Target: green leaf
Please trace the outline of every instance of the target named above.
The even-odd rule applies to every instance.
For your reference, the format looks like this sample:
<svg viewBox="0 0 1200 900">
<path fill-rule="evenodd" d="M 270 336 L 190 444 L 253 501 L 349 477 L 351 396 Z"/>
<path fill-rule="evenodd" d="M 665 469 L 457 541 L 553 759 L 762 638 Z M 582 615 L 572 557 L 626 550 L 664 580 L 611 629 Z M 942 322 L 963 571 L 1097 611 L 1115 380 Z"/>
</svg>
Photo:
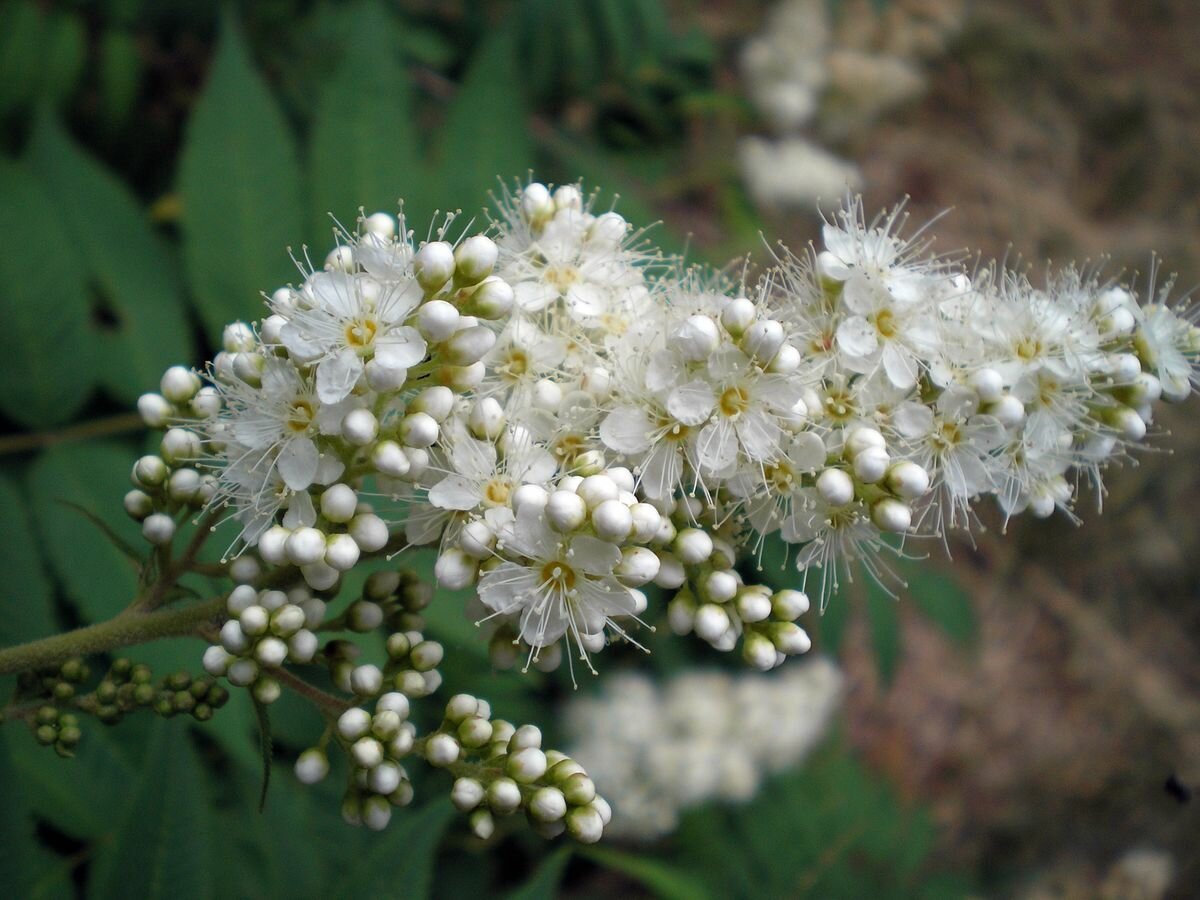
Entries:
<svg viewBox="0 0 1200 900">
<path fill-rule="evenodd" d="M 110 842 L 100 845 L 88 889 L 89 898 L 117 898 L 136 897 L 148 900 L 189 900 L 216 896 L 208 848 L 211 837 L 211 815 L 204 791 L 204 777 L 181 722 L 158 722 L 131 801 Z"/>
<path fill-rule="evenodd" d="M 42 59 L 43 75 L 41 93 L 46 100 L 58 104 L 70 97 L 77 85 L 86 60 L 86 35 L 83 21 L 78 14 L 64 13 L 52 16 L 47 23 L 46 40 Z"/>
<path fill-rule="evenodd" d="M 64 444 L 51 448 L 38 458 L 29 472 L 29 488 L 39 535 L 51 563 L 67 593 L 87 621 L 100 622 L 122 611 L 135 597 L 138 581 L 133 565 L 85 517 L 59 501 L 64 500 L 81 505 L 109 523 L 118 535 L 135 544 L 141 539 L 136 527 L 122 512 L 121 499 L 128 486 L 128 474 L 134 458 L 124 446 L 113 442 L 91 442 L 84 444 Z"/>
<path fill-rule="evenodd" d="M 0 569 L 4 574 L 0 595 L 0 609 L 4 609 L 0 621 L 0 646 L 9 646 L 47 636 L 56 630 L 52 587 L 45 570 L 40 548 L 34 534 L 25 500 L 9 477 L 0 475 L 0 549 Z"/>
<path fill-rule="evenodd" d="M 949 637 L 963 646 L 971 646 L 977 637 L 978 624 L 970 597 L 950 573 L 932 570 L 927 566 L 914 565 L 906 571 L 908 586 L 906 593 L 923 613 Z"/>
<path fill-rule="evenodd" d="M 140 87 L 142 68 L 142 59 L 134 39 L 130 34 L 117 28 L 110 27 L 105 30 L 99 41 L 98 86 L 101 107 L 100 120 L 107 130 L 114 131 L 124 125 L 133 109 Z"/>
<path fill-rule="evenodd" d="M 180 167 L 179 188 L 183 203 L 182 222 L 185 269 L 203 320 L 214 342 L 229 321 L 255 318 L 261 310 L 260 293 L 274 289 L 296 274 L 285 250 L 301 238 L 303 231 L 300 198 L 300 174 L 292 134 L 265 84 L 252 67 L 245 44 L 235 23 L 227 18 L 207 85 L 188 124 Z"/>
<path fill-rule="evenodd" d="M 113 323 L 100 331 L 100 381 L 116 398 L 130 402 L 157 384 L 163 370 L 174 363 L 191 363 L 193 354 L 180 284 L 175 265 L 163 241 L 154 234 L 137 200 L 119 180 L 72 141 L 50 112 L 42 111 L 27 152 L 30 165 L 57 203 L 57 210 L 81 256 L 93 288 Z"/>
<path fill-rule="evenodd" d="M 350 9 L 345 51 L 340 65 L 318 100 L 310 141 L 310 179 L 313 208 L 313 231 L 318 247 L 326 246 L 332 225 L 330 214 L 352 232 L 361 206 L 368 215 L 376 211 L 394 212 L 402 195 L 415 212 L 427 212 L 424 194 L 427 180 L 421 160 L 414 115 L 406 73 L 397 56 L 397 27 L 387 12 L 376 2 L 367 2 Z"/>
<path fill-rule="evenodd" d="M 83 737 L 72 759 L 59 758 L 51 749 L 36 744 L 29 732 L 12 727 L 6 728 L 5 742 L 13 757 L 13 762 L 35 813 L 64 833 L 81 840 L 92 840 L 107 834 L 113 828 L 113 816 L 123 810 L 128 798 L 128 784 L 136 775 L 136 769 L 114 741 L 114 733 L 93 722 L 85 722 Z"/>
<path fill-rule="evenodd" d="M 871 640 L 875 651 L 876 661 L 882 682 L 886 686 L 891 684 L 901 653 L 901 632 L 896 599 L 890 596 L 874 581 L 869 581 L 866 590 L 866 602 Z"/>
<path fill-rule="evenodd" d="M 84 270 L 53 203 L 27 167 L 0 161 L 0 245 L 8 249 L 0 255 L 0 331 L 5 337 L 5 351 L 0 357 L 0 408 L 14 420 L 31 427 L 53 425 L 69 420 L 83 405 L 91 391 L 95 366 Z M 16 248 L 28 248 L 33 235 L 40 244 L 53 248 L 53 264 L 35 264 L 31 255 Z"/>
<path fill-rule="evenodd" d="M 440 150 L 437 183 L 441 192 L 437 197 L 443 208 L 461 208 L 470 216 L 486 205 L 489 192 L 497 188 L 499 178 L 523 177 L 533 164 L 534 156 L 525 100 L 519 87 L 522 81 L 517 67 L 512 35 L 506 28 L 493 31 L 476 53 L 445 121 Z"/>
<path fill-rule="evenodd" d="M 333 897 L 391 897 L 401 892 L 407 900 L 428 897 L 431 891 L 435 853 L 443 832 L 455 812 L 447 799 L 438 799 L 419 809 L 397 810 L 388 828 L 372 840 L 368 850 L 357 858 L 353 867 L 337 871 L 333 882 L 326 887 L 325 895 Z"/>
<path fill-rule="evenodd" d="M 4 797 L 4 809 L 0 819 L 0 885 L 4 886 L 7 895 L 15 897 L 27 897 L 33 892 L 39 869 L 45 862 L 46 853 L 38 844 L 35 837 L 35 825 L 24 782 L 14 765 L 6 744 L 0 744 L 0 797 Z"/>
<path fill-rule="evenodd" d="M 641 856 L 613 849 L 591 846 L 580 849 L 580 853 L 607 868 L 620 872 L 642 884 L 663 900 L 699 900 L 712 896 L 704 883 L 689 872 L 647 856 Z"/>
<path fill-rule="evenodd" d="M 508 893 L 505 900 L 553 900 L 558 894 L 558 888 L 572 854 L 572 847 L 563 847 L 544 859 L 530 878 L 518 888 Z"/>
<path fill-rule="evenodd" d="M 41 61 L 46 24 L 44 15 L 33 2 L 9 2 L 0 7 L 0 117 L 27 101 L 35 93 L 41 78 Z"/>
</svg>

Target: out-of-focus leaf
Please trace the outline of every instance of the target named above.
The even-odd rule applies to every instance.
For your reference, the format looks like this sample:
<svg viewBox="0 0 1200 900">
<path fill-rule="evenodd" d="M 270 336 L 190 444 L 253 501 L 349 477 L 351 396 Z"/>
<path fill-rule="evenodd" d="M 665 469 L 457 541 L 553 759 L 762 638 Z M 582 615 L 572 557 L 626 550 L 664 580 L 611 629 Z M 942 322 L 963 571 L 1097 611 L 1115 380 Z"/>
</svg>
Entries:
<svg viewBox="0 0 1200 900">
<path fill-rule="evenodd" d="M 208 848 L 211 837 L 210 809 L 204 791 L 204 777 L 181 722 L 159 722 L 156 727 L 129 806 L 109 842 L 100 845 L 88 887 L 89 898 L 137 898 L 172 900 L 215 897 L 214 881 Z"/>
<path fill-rule="evenodd" d="M 928 566 L 913 565 L 907 569 L 908 588 L 905 593 L 921 611 L 926 616 L 953 640 L 965 646 L 971 645 L 976 638 L 978 626 L 970 596 L 963 589 L 951 574 L 930 570 Z"/>
<path fill-rule="evenodd" d="M 84 24 L 81 17 L 74 13 L 59 13 L 51 16 L 46 25 L 45 44 L 41 59 L 43 71 L 41 89 L 41 96 L 53 103 L 60 103 L 71 95 L 77 85 L 85 63 L 86 39 Z"/>
<path fill-rule="evenodd" d="M 50 861 L 49 855 L 38 844 L 35 837 L 35 824 L 23 781 L 11 758 L 7 745 L 0 742 L 0 795 L 3 799 L 4 808 L 0 820 L 0 885 L 4 886 L 6 894 L 13 897 L 29 897 L 34 895 L 39 876 Z"/>
<path fill-rule="evenodd" d="M 105 29 L 99 41 L 98 85 L 101 108 L 100 122 L 109 130 L 115 130 L 125 124 L 132 110 L 138 94 L 142 71 L 142 60 L 133 37 L 126 31 L 112 27 Z"/>
<path fill-rule="evenodd" d="M 0 609 L 4 609 L 0 621 L 0 646 L 10 646 L 49 635 L 56 629 L 53 607 L 53 591 L 45 570 L 40 548 L 33 531 L 26 502 L 11 479 L 0 475 L 0 571 L 4 572 L 0 594 Z"/>
<path fill-rule="evenodd" d="M 257 317 L 263 308 L 259 297 L 295 276 L 285 250 L 300 241 L 303 232 L 300 198 L 300 174 L 292 135 L 270 92 L 251 64 L 245 43 L 235 23 L 227 18 L 207 85 L 189 121 L 180 167 L 179 188 L 183 203 L 182 219 L 185 268 L 202 319 L 215 342 L 226 322 Z"/>
<path fill-rule="evenodd" d="M 132 402 L 143 392 L 154 387 L 166 366 L 191 362 L 192 353 L 182 294 L 174 264 L 163 243 L 152 231 L 141 207 L 120 181 L 74 143 L 48 111 L 41 115 L 27 152 L 31 166 L 57 203 L 57 209 L 88 271 L 93 290 L 99 294 L 112 322 L 100 332 L 100 382 L 120 399 Z"/>
<path fill-rule="evenodd" d="M 82 406 L 94 385 L 94 356 L 84 269 L 49 196 L 26 166 L 0 161 L 0 246 L 7 248 L 0 256 L 0 332 L 4 337 L 4 351 L 0 356 L 0 408 L 13 419 L 27 426 L 46 426 L 68 421 Z M 42 265 L 34 265 L 27 249 L 33 235 L 42 246 L 53 248 L 52 258 Z"/>
<path fill-rule="evenodd" d="M 351 869 L 338 871 L 334 881 L 325 891 L 326 896 L 353 897 L 391 897 L 401 890 L 404 896 L 413 900 L 430 896 L 435 853 L 442 834 L 455 811 L 447 799 L 438 799 L 419 809 L 399 810 L 386 830 L 371 843 L 368 851 L 358 857 Z"/>
<path fill-rule="evenodd" d="M 462 208 L 467 215 L 474 214 L 483 206 L 488 193 L 497 188 L 497 178 L 521 177 L 533 165 L 534 157 L 525 101 L 519 86 L 522 82 L 517 66 L 512 34 L 507 28 L 493 31 L 476 53 L 444 123 L 438 170 L 439 199 L 445 208 Z"/>
<path fill-rule="evenodd" d="M 526 882 L 506 896 L 506 900 L 554 900 L 558 893 L 558 888 L 572 854 L 571 847 L 564 847 L 545 858 Z"/>
<path fill-rule="evenodd" d="M 343 58 L 337 71 L 319 98 L 310 141 L 310 178 L 313 207 L 313 231 L 318 247 L 325 247 L 331 227 L 330 213 L 348 230 L 353 231 L 360 206 L 369 214 L 378 211 L 394 212 L 401 195 L 417 214 L 424 212 L 427 181 L 422 164 L 406 73 L 397 58 L 397 25 L 378 2 L 365 2 L 342 14 L 349 18 Z"/>
<path fill-rule="evenodd" d="M 242 690 L 232 690 L 227 704 L 216 712 L 213 718 L 203 726 L 205 734 L 213 738 L 241 769 L 252 776 L 260 770 L 261 760 L 259 756 L 255 718 L 249 692 Z"/>
<path fill-rule="evenodd" d="M 5 727 L 7 744 L 32 808 L 37 815 L 53 824 L 56 829 L 79 840 L 94 840 L 106 834 L 113 828 L 114 818 L 128 802 L 129 784 L 136 776 L 135 767 L 114 740 L 115 733 L 100 725 L 84 723 L 85 731 L 72 759 L 61 759 L 52 749 L 36 745 L 31 734 L 15 727 Z"/>
<path fill-rule="evenodd" d="M 622 873 L 647 887 L 658 897 L 668 900 L 701 900 L 712 895 L 705 884 L 689 872 L 647 856 L 641 856 L 613 849 L 590 846 L 579 852 L 605 867 Z"/>
<path fill-rule="evenodd" d="M 35 4 L 30 2 L 9 2 L 0 7 L 0 115 L 4 115 L 29 100 L 37 89 L 41 80 L 41 58 L 46 27 L 45 17 Z"/>
<path fill-rule="evenodd" d="M 81 505 L 107 521 L 118 534 L 135 544 L 141 539 L 133 523 L 123 513 L 121 503 L 133 457 L 122 445 L 110 441 L 58 445 L 41 454 L 29 472 L 30 498 L 43 548 L 68 595 L 88 621 L 99 622 L 119 613 L 135 596 L 138 581 L 132 564 L 83 515 L 58 501 L 65 500 Z"/>
<path fill-rule="evenodd" d="M 869 580 L 866 586 L 866 603 L 870 635 L 880 676 L 884 686 L 891 684 L 902 650 L 902 642 L 897 604 L 898 600 L 890 596 L 873 580 Z"/>
</svg>

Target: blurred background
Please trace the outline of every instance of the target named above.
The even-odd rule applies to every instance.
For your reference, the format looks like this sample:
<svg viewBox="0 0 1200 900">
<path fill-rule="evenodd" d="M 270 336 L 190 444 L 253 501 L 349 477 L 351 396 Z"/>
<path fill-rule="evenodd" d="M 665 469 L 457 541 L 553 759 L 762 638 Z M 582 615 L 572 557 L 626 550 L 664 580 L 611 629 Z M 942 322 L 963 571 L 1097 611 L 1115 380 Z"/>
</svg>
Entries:
<svg viewBox="0 0 1200 900">
<path fill-rule="evenodd" d="M 130 460 L 148 445 L 131 406 L 171 363 L 201 364 L 227 320 L 258 317 L 260 293 L 296 277 L 287 249 L 324 256 L 334 217 L 394 208 L 398 196 L 419 233 L 438 207 L 476 213 L 499 176 L 594 184 L 667 249 L 720 265 L 737 256 L 762 266 L 775 239 L 803 247 L 849 186 L 863 191 L 868 213 L 905 199 L 915 224 L 939 214 L 937 251 L 968 248 L 1030 266 L 1107 258 L 1106 270 L 1146 273 L 1156 252 L 1184 293 L 1200 281 L 1200 14 L 1193 0 L 789 0 L 695 3 L 666 0 L 549 0 L 178 3 L 9 1 L 0 3 L 0 445 L 0 646 L 112 616 L 131 596 L 134 576 L 84 516 L 56 501 L 68 497 L 128 535 L 119 507 Z M 605 734 L 597 708 L 615 722 L 623 695 L 691 710 L 726 744 L 733 719 L 716 707 L 748 689 L 735 663 L 679 641 L 655 640 L 653 656 L 605 653 L 606 677 L 573 692 L 565 675 L 495 673 L 456 596 L 434 603 L 429 630 L 449 647 L 445 692 L 467 688 L 489 699 L 498 716 L 543 724 L 556 746 L 579 746 L 582 760 L 649 789 L 650 806 L 679 805 L 680 821 L 585 849 L 543 843 L 518 824 L 483 846 L 449 810 L 444 780 L 413 773 L 419 800 L 379 836 L 340 823 L 337 784 L 303 790 L 290 775 L 291 760 L 321 730 L 313 712 L 285 699 L 272 711 L 276 773 L 263 814 L 257 811 L 262 766 L 253 711 L 234 701 L 205 726 L 133 717 L 112 731 L 89 722 L 75 760 L 60 759 L 15 722 L 0 726 L 0 881 L 9 897 L 622 896 L 1152 898 L 1200 894 L 1200 546 L 1197 406 L 1164 410 L 1153 448 L 1111 475 L 1102 518 L 1085 490 L 1079 529 L 1063 518 L 1010 525 L 986 509 L 978 538 L 915 568 L 899 603 L 859 583 L 807 623 L 826 662 L 804 671 L 781 708 L 798 734 L 764 783 L 715 779 L 689 791 L 665 776 L 704 765 L 684 724 L 665 760 L 629 727 Z M 132 651 L 159 674 L 197 666 L 202 644 L 179 639 Z"/>
</svg>

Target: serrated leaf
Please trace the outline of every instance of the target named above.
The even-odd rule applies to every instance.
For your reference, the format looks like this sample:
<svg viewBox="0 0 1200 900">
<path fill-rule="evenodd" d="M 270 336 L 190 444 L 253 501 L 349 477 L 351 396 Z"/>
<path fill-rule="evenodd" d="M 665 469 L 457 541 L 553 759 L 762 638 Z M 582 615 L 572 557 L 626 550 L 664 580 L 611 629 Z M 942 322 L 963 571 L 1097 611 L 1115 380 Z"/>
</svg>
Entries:
<svg viewBox="0 0 1200 900">
<path fill-rule="evenodd" d="M 522 82 L 517 66 L 512 34 L 509 29 L 497 29 L 492 32 L 477 51 L 444 123 L 436 182 L 439 187 L 438 199 L 444 208 L 461 208 L 470 217 L 486 205 L 489 192 L 496 189 L 498 178 L 522 177 L 535 161 L 525 101 L 519 86 Z"/>
<path fill-rule="evenodd" d="M 37 815 L 53 824 L 56 829 L 79 840 L 95 840 L 113 829 L 113 816 L 122 810 L 128 798 L 128 783 L 136 776 L 136 769 L 114 741 L 114 733 L 99 724 L 85 723 L 84 735 L 72 759 L 59 758 L 52 749 L 37 745 L 28 731 L 6 728 L 6 743 L 13 756 L 13 764 L 25 788 L 29 802 Z"/>
<path fill-rule="evenodd" d="M 926 567 L 913 566 L 906 573 L 909 582 L 906 594 L 920 610 L 950 638 L 965 646 L 971 645 L 977 637 L 978 625 L 971 598 L 950 573 L 934 571 Z"/>
<path fill-rule="evenodd" d="M 871 642 L 874 649 L 876 662 L 882 683 L 886 686 L 891 684 L 902 650 L 900 624 L 896 599 L 890 596 L 873 581 L 869 581 L 866 590 L 866 604 Z"/>
<path fill-rule="evenodd" d="M 106 521 L 118 535 L 131 543 L 141 540 L 135 525 L 123 514 L 121 503 L 133 457 L 121 443 L 97 442 L 58 445 L 41 454 L 29 471 L 29 489 L 38 532 L 48 557 L 67 594 L 88 622 L 100 622 L 118 613 L 134 599 L 137 589 L 137 577 L 133 565 L 86 518 L 58 501 L 65 500 L 81 505 Z"/>
<path fill-rule="evenodd" d="M 56 630 L 52 586 L 45 570 L 41 549 L 33 531 L 25 499 L 10 478 L 0 475 L 0 569 L 4 574 L 0 595 L 0 646 L 10 646 L 50 635 Z"/>
<path fill-rule="evenodd" d="M 144 900 L 197 900 L 216 896 L 208 849 L 211 836 L 211 815 L 204 791 L 204 777 L 181 722 L 158 722 L 129 806 L 115 830 L 111 841 L 99 846 L 87 891 L 90 899 L 138 897 Z"/>
<path fill-rule="evenodd" d="M 197 301 L 199 314 L 214 342 L 227 322 L 257 318 L 262 311 L 261 296 L 296 276 L 287 254 L 287 248 L 298 243 L 303 233 L 299 166 L 292 135 L 270 92 L 251 64 L 245 43 L 234 20 L 226 18 L 209 79 L 189 121 L 180 165 L 179 188 L 183 203 L 182 220 L 184 260 L 188 281 Z"/>
<path fill-rule="evenodd" d="M 647 887 L 658 897 L 668 900 L 699 900 L 712 896 L 705 885 L 691 873 L 647 856 L 640 856 L 622 851 L 592 846 L 579 851 L 584 855 L 605 867 L 622 873 Z"/>
<path fill-rule="evenodd" d="M 42 111 L 27 152 L 30 165 L 57 203 L 58 212 L 87 270 L 91 284 L 112 322 L 99 333 L 101 383 L 116 398 L 130 402 L 157 384 L 163 370 L 174 363 L 191 364 L 193 354 L 180 283 L 174 262 L 164 243 L 153 231 L 137 200 L 117 178 L 75 144 L 50 112 Z"/>
<path fill-rule="evenodd" d="M 506 900 L 553 900 L 558 894 L 558 889 L 572 854 L 572 847 L 563 847 L 541 861 L 536 870 L 524 884 L 506 895 Z"/>
<path fill-rule="evenodd" d="M 0 161 L 0 245 L 9 249 L 0 255 L 0 332 L 5 336 L 5 351 L 0 356 L 0 408 L 13 419 L 32 428 L 68 421 L 83 406 L 94 384 L 94 337 L 90 329 L 85 273 L 72 242 L 62 227 L 62 217 L 55 214 L 53 202 L 26 166 Z M 14 252 L 14 248 L 28 247 L 31 235 L 54 249 L 52 265 L 32 265 L 28 253 Z"/>
<path fill-rule="evenodd" d="M 397 25 L 378 2 L 366 2 L 343 14 L 349 17 L 342 61 L 317 102 L 309 148 L 309 177 L 313 207 L 313 232 L 319 248 L 327 245 L 333 224 L 330 215 L 352 231 L 361 206 L 368 215 L 379 210 L 394 213 L 401 196 L 413 216 L 428 215 L 427 180 L 421 158 L 407 75 L 397 56 Z"/>
<path fill-rule="evenodd" d="M 334 882 L 327 886 L 325 896 L 354 897 L 376 897 L 393 896 L 399 888 L 407 899 L 415 900 L 430 896 L 433 874 L 433 865 L 438 843 L 454 812 L 448 800 L 439 798 L 418 809 L 400 809 L 396 811 L 388 828 L 372 840 L 367 851 L 357 857 L 351 869 L 338 871 Z"/>
</svg>

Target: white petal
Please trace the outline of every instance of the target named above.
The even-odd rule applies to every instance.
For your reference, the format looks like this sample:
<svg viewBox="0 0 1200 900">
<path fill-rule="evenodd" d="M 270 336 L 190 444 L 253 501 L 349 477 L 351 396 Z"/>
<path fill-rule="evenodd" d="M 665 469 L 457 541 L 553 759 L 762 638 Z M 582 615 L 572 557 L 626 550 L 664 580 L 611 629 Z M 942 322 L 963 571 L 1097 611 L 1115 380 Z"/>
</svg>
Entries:
<svg viewBox="0 0 1200 900">
<path fill-rule="evenodd" d="M 811 471 L 823 468 L 827 457 L 827 452 L 824 442 L 820 436 L 813 432 L 803 432 L 795 436 L 789 451 L 788 456 L 794 466 L 803 471 Z"/>
<path fill-rule="evenodd" d="M 541 281 L 531 280 L 518 282 L 514 287 L 515 305 L 520 309 L 527 312 L 535 312 L 543 310 L 556 300 L 559 295 L 558 291 Z"/>
<path fill-rule="evenodd" d="M 890 381 L 897 387 L 903 389 L 909 389 L 916 385 L 919 372 L 916 361 L 909 352 L 894 342 L 890 342 L 885 345 L 882 355 L 882 362 Z"/>
<path fill-rule="evenodd" d="M 683 424 L 691 426 L 700 425 L 708 419 L 715 406 L 715 397 L 712 387 L 704 381 L 693 381 L 672 390 L 665 404 L 671 415 Z"/>
<path fill-rule="evenodd" d="M 683 467 L 682 455 L 677 442 L 661 440 L 642 464 L 640 472 L 641 485 L 647 496 L 653 499 L 662 499 L 672 496 L 679 483 Z"/>
<path fill-rule="evenodd" d="M 390 329 L 390 331 L 375 340 L 375 361 L 386 368 L 392 369 L 413 367 L 426 356 L 426 343 L 417 330 L 407 326 Z"/>
<path fill-rule="evenodd" d="M 730 422 L 725 418 L 706 426 L 699 434 L 696 449 L 700 464 L 710 471 L 719 473 L 729 468 L 735 462 L 737 455 L 737 436 Z"/>
<path fill-rule="evenodd" d="M 773 419 L 761 410 L 750 409 L 733 423 L 745 453 L 754 460 L 764 460 L 776 455 L 781 434 L 781 429 Z"/>
<path fill-rule="evenodd" d="M 346 349 L 333 356 L 322 361 L 317 367 L 316 385 L 318 398 L 324 403 L 336 403 L 347 397 L 353 389 L 363 370 L 364 365 L 361 359 L 354 351 Z"/>
<path fill-rule="evenodd" d="M 607 311 L 609 305 L 607 292 L 598 285 L 587 283 L 576 283 L 569 288 L 566 297 L 568 309 L 575 318 L 588 319 L 596 318 Z"/>
<path fill-rule="evenodd" d="M 525 567 L 506 561 L 483 575 L 480 580 L 478 588 L 479 598 L 488 608 L 501 613 L 511 612 L 528 602 L 536 591 L 538 586 L 537 577 Z"/>
<path fill-rule="evenodd" d="M 620 550 L 614 545 L 588 535 L 581 535 L 571 540 L 569 562 L 572 567 L 591 575 L 609 575 L 621 558 Z"/>
<path fill-rule="evenodd" d="M 640 453 L 648 449 L 651 443 L 650 433 L 652 424 L 647 413 L 641 409 L 631 406 L 619 407 L 608 414 L 601 424 L 599 431 L 601 439 L 607 447 L 619 453 Z"/>
<path fill-rule="evenodd" d="M 865 319 L 860 316 L 853 316 L 840 323 L 837 329 L 836 336 L 838 345 L 842 351 L 851 356 L 865 357 L 874 353 L 878 345 L 876 329 Z"/>
<path fill-rule="evenodd" d="M 312 484 L 317 472 L 319 461 L 319 456 L 316 446 L 310 438 L 298 437 L 287 442 L 279 454 L 277 465 L 280 476 L 288 487 L 296 491 L 304 491 Z"/>
<path fill-rule="evenodd" d="M 893 412 L 892 422 L 897 431 L 903 436 L 909 439 L 917 439 L 922 438 L 930 434 L 934 427 L 934 414 L 932 410 L 923 404 L 912 402 L 906 402 L 897 406 Z"/>
<path fill-rule="evenodd" d="M 428 495 L 429 502 L 438 508 L 452 510 L 469 510 L 475 508 L 481 501 L 478 485 L 461 476 L 452 474 L 444 478 L 431 488 Z"/>
</svg>

